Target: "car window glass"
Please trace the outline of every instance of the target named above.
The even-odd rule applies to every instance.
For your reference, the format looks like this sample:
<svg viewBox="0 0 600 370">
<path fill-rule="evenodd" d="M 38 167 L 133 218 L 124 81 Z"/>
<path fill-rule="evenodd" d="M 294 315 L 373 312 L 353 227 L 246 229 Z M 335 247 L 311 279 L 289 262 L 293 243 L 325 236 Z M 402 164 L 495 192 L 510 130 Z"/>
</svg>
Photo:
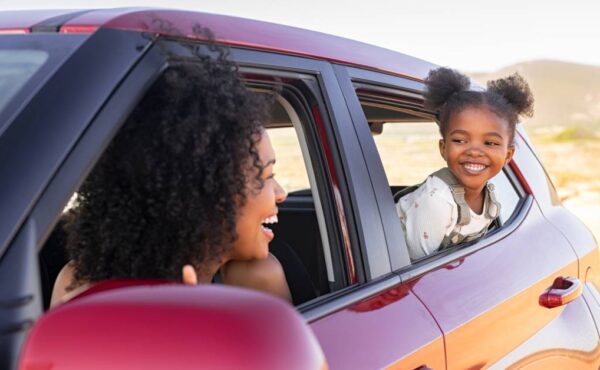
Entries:
<svg viewBox="0 0 600 370">
<path fill-rule="evenodd" d="M 507 176 L 507 174 L 503 171 L 489 181 L 494 184 L 496 190 L 496 194 L 501 203 L 500 221 L 503 225 L 509 219 L 514 212 L 519 202 L 520 198 L 519 194 Z"/>
<path fill-rule="evenodd" d="M 322 202 L 322 196 L 319 192 L 318 180 L 313 166 L 314 160 L 307 141 L 307 133 L 310 123 L 307 115 L 299 101 L 292 99 L 293 95 L 284 94 L 278 97 L 273 109 L 272 123 L 267 128 L 277 158 L 276 173 L 277 180 L 288 193 L 286 200 L 278 206 L 279 223 L 273 227 L 276 237 L 270 246 L 271 252 L 282 262 L 295 304 L 301 304 L 319 296 L 330 292 L 336 281 L 330 249 L 329 236 L 324 211 L 327 202 Z M 283 95 L 287 95 L 291 99 L 286 99 Z"/>
<path fill-rule="evenodd" d="M 387 122 L 382 125 L 383 129 L 381 133 L 373 135 L 388 181 L 392 185 L 412 185 L 421 183 L 429 174 L 446 165 L 438 150 L 439 131 L 437 125 L 433 122 Z"/>
<path fill-rule="evenodd" d="M 0 112 L 10 100 L 25 84 L 33 75 L 45 62 L 48 58 L 48 53 L 41 50 L 18 50 L 4 49 L 0 51 Z"/>
<path fill-rule="evenodd" d="M 277 177 L 280 184 L 285 188 L 288 193 L 292 193 L 298 190 L 306 189 L 310 189 L 310 185 L 309 180 L 296 130 L 292 127 L 284 127 L 280 128 L 274 128 L 269 130 L 269 134 L 274 149 L 277 156 Z"/>
</svg>

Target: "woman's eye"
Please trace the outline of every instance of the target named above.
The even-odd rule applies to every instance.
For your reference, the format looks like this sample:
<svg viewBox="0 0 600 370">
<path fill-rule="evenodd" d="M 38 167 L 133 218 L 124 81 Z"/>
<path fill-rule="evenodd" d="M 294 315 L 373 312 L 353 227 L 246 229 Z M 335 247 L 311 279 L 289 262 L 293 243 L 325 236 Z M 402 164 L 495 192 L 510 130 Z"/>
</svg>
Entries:
<svg viewBox="0 0 600 370">
<path fill-rule="evenodd" d="M 274 173 L 273 173 L 266 178 L 268 179 L 273 179 L 274 178 L 276 174 Z"/>
</svg>

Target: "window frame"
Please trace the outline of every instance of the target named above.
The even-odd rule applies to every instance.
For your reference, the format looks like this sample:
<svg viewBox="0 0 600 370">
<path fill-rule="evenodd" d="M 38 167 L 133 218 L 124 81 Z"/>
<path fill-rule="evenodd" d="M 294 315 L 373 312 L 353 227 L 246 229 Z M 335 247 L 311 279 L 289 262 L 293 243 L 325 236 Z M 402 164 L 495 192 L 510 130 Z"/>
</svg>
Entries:
<svg viewBox="0 0 600 370">
<path fill-rule="evenodd" d="M 319 105 L 311 107 L 318 117 L 313 117 L 316 121 L 319 141 L 325 148 L 324 153 L 334 194 L 330 195 L 335 201 L 336 212 L 341 209 L 344 213 L 341 222 L 346 224 L 346 230 L 341 232 L 344 244 L 345 261 L 340 261 L 353 269 L 346 287 L 297 307 L 308 322 L 312 322 L 371 296 L 400 282 L 399 277 L 393 273 L 386 239 L 377 200 L 377 195 L 373 187 L 362 147 L 348 108 L 345 95 L 340 88 L 336 65 L 329 62 L 310 58 L 232 47 L 231 58 L 238 64 L 245 67 L 253 66 L 291 73 L 306 73 L 316 76 L 316 84 L 311 87 Z"/>
<path fill-rule="evenodd" d="M 365 162 L 358 145 L 356 134 L 352 128 L 350 117 L 331 64 L 325 61 L 240 48 L 232 48 L 229 59 L 243 67 L 252 67 L 289 74 L 298 77 L 303 73 L 315 77 L 305 85 L 313 95 L 314 101 L 309 103 L 309 112 L 316 129 L 311 131 L 314 141 L 323 146 L 320 160 L 324 178 L 331 182 L 331 189 L 319 190 L 332 206 L 322 207 L 331 214 L 325 217 L 334 221 L 331 226 L 340 228 L 334 232 L 328 229 L 328 235 L 343 246 L 337 248 L 332 245 L 333 265 L 349 271 L 339 289 L 297 307 L 309 322 L 364 298 L 371 293 L 367 291 L 357 291 L 357 287 L 371 278 L 370 271 L 377 270 L 389 274 L 391 269 L 378 212 L 372 200 L 375 196 L 368 180 Z M 181 40 L 165 38 L 150 40 L 142 35 L 137 35 L 145 41 L 150 41 L 152 45 L 143 49 L 143 57 L 132 68 L 96 113 L 54 174 L 29 215 L 29 220 L 40 227 L 35 242 L 39 250 L 58 221 L 62 211 L 74 192 L 81 184 L 105 148 L 110 142 L 129 114 L 155 80 L 170 63 L 168 56 L 164 55 L 165 48 L 178 55 L 186 48 L 181 46 Z M 384 258 L 371 259 L 365 250 L 377 247 Z"/>
<path fill-rule="evenodd" d="M 298 123 L 290 116 L 302 154 L 304 163 L 307 173 L 318 223 L 325 262 L 330 285 L 330 293 L 325 296 L 345 288 L 348 284 L 347 265 L 341 263 L 345 258 L 342 254 L 340 231 L 339 216 L 333 203 L 332 186 L 327 172 L 325 155 L 319 141 L 316 124 L 310 113 L 310 106 L 314 104 L 316 99 L 310 86 L 317 83 L 316 76 L 309 74 L 296 72 L 292 73 L 268 67 L 247 66 L 242 62 L 237 61 L 243 79 L 252 87 L 276 91 L 279 95 L 279 99 L 283 99 L 293 111 Z M 305 307 L 313 305 L 320 297 L 316 298 L 299 306 L 301 310 Z M 259 82 L 252 82 L 252 78 L 244 77 L 251 74 L 255 79 L 259 77 Z"/>
<path fill-rule="evenodd" d="M 403 232 L 399 226 L 392 196 L 385 172 L 374 141 L 368 128 L 368 124 L 360 103 L 358 90 L 372 89 L 373 94 L 390 95 L 406 98 L 406 108 L 415 110 L 416 115 L 424 114 L 433 116 L 433 112 L 429 112 L 423 108 L 422 103 L 425 86 L 422 82 L 402 77 L 345 66 L 337 66 L 337 74 L 348 102 L 356 129 L 360 134 L 361 143 L 369 152 L 366 157 L 370 172 L 375 178 L 373 182 L 378 197 L 382 220 L 388 220 L 386 231 L 387 245 L 393 270 L 400 275 L 402 281 L 408 280 L 456 260 L 475 251 L 492 245 L 514 231 L 525 218 L 533 202 L 532 196 L 527 193 L 509 164 L 503 170 L 507 180 L 512 186 L 519 199 L 512 214 L 503 225 L 487 234 L 484 239 L 462 245 L 458 248 L 436 253 L 415 261 L 410 260 Z"/>
</svg>

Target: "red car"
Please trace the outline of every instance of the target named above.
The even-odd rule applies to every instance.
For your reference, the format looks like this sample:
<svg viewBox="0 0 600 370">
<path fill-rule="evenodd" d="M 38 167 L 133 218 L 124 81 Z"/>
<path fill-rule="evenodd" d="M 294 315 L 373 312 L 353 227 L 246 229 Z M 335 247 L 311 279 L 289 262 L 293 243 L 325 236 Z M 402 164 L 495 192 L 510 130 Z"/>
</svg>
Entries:
<svg viewBox="0 0 600 370">
<path fill-rule="evenodd" d="M 325 34 L 240 18 L 173 10 L 121 9 L 112 10 L 0 12 L 0 368 L 41 369 L 171 368 L 276 369 L 476 369 L 483 368 L 572 369 L 600 367 L 600 338 L 596 323 L 600 318 L 600 258 L 594 237 L 560 202 L 522 127 L 517 128 L 515 159 L 494 180 L 503 205 L 500 220 L 483 239 L 445 250 L 411 262 L 395 210 L 393 194 L 402 187 L 418 183 L 439 166 L 435 113 L 423 108 L 423 79 L 434 65 L 400 53 Z M 290 192 L 280 209 L 280 223 L 274 228 L 277 238 L 292 246 L 287 258 L 281 258 L 296 307 L 256 292 L 224 286 L 193 287 L 144 281 L 115 281 L 99 284 L 64 305 L 47 310 L 55 276 L 66 261 L 59 220 L 72 195 L 152 81 L 170 65 L 172 56 L 186 56 L 185 44 L 203 44 L 192 32 L 196 24 L 211 28 L 220 43 L 228 45 L 245 83 L 258 92 L 280 91 L 268 129 L 278 155 L 279 177 Z"/>
</svg>

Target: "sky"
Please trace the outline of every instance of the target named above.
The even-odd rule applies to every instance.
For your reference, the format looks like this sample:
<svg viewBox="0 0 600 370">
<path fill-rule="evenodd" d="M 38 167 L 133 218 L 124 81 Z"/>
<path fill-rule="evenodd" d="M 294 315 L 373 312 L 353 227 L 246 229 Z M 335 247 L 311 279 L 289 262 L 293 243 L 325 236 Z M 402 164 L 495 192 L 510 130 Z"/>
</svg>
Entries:
<svg viewBox="0 0 600 370">
<path fill-rule="evenodd" d="M 184 0 L 87 0 L 83 6 L 81 0 L 34 0 L 28 1 L 0 0 L 0 10 L 103 8 L 131 6 L 146 6 L 185 9 L 230 15 L 284 24 L 332 34 L 373 44 L 421 58 L 440 65 L 460 69 L 466 72 L 488 72 L 519 62 L 543 59 L 548 59 L 600 66 L 600 0 L 503 0 L 499 1 L 473 0 L 436 1 L 432 0 L 373 0 L 362 2 L 352 2 L 348 0 L 305 0 L 301 1 L 235 0 L 190 1 Z"/>
</svg>

